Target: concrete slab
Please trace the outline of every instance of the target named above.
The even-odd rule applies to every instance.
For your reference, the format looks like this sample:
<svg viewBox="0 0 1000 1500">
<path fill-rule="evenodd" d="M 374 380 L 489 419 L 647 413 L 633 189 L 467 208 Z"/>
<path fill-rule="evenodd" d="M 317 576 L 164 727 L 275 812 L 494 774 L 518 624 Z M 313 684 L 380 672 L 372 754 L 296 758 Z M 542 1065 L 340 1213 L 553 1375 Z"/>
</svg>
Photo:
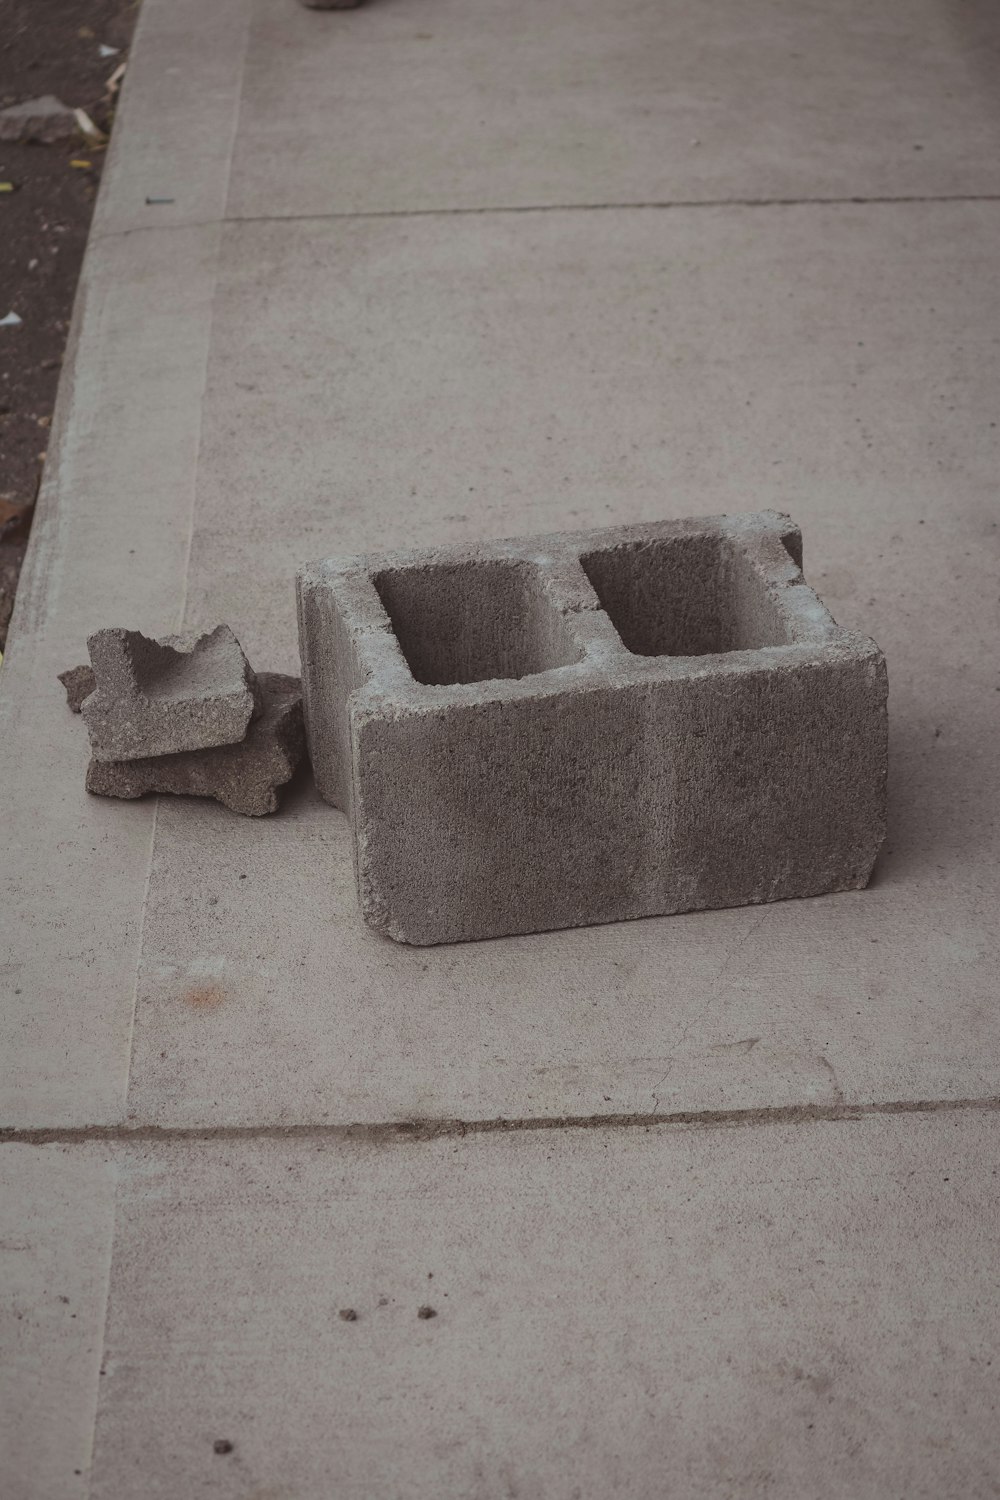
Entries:
<svg viewBox="0 0 1000 1500">
<path fill-rule="evenodd" d="M 187 624 L 229 619 L 255 664 L 295 667 L 292 573 L 304 557 L 769 505 L 793 512 L 806 534 L 805 571 L 841 623 L 874 636 L 887 652 L 890 687 L 890 840 L 869 891 L 754 913 L 728 912 L 416 955 L 398 953 L 364 933 L 355 905 L 347 823 L 303 792 L 271 828 L 243 828 L 210 809 L 161 810 L 145 934 L 129 1110 L 137 1119 L 179 1123 L 477 1117 L 753 1107 L 821 1099 L 957 1098 L 1000 1093 L 1000 1020 L 996 1008 L 999 774 L 994 749 L 1000 702 L 993 619 L 997 554 L 995 389 L 1000 359 L 990 320 L 1000 204 L 590 214 L 561 214 L 227 227 L 207 381 Z M 211 1012 L 186 1004 L 208 972 L 224 982 Z"/>
<path fill-rule="evenodd" d="M 109 600 L 117 619 L 156 635 L 177 627 L 183 604 L 218 228 L 112 237 L 87 255 L 31 547 L 21 579 L 0 692 L 0 739 L 5 770 L 4 858 L 0 864 L 0 1013 L 5 1061 L 0 1117 L 5 1125 L 102 1123 L 122 1117 L 139 944 L 154 815 L 150 804 L 125 809 L 85 796 L 87 741 L 79 720 L 71 720 L 57 674 L 82 656 L 87 635 L 108 622 Z"/>
<path fill-rule="evenodd" d="M 351 13 L 316 14 L 289 0 L 254 0 L 238 139 L 227 213 L 242 217 L 667 201 L 933 196 L 1000 192 L 1000 131 L 994 61 L 1000 38 L 996 9 L 987 4 L 840 0 L 833 9 L 774 0 L 717 0 L 706 6 L 679 0 L 564 0 L 557 6 L 525 0 L 420 0 L 381 0 Z"/>
<path fill-rule="evenodd" d="M 124 1175 L 93 1495 L 278 1494 L 444 1494 L 630 1494 L 989 1495 L 998 1468 L 992 1390 L 995 1116 L 968 1110 L 846 1124 L 844 1100 L 998 1093 L 996 743 L 996 205 L 982 202 L 613 211 L 622 199 L 919 198 L 999 192 L 994 17 L 982 3 L 814 7 L 560 4 L 382 0 L 345 17 L 280 0 L 145 0 L 76 314 L 41 504 L 0 687 L 5 836 L 0 901 L 5 1123 L 53 1130 L 64 1145 L 8 1147 L 15 1358 L 4 1413 L 15 1500 L 59 1500 L 86 1485 L 114 1183 L 104 1146 Z M 807 571 L 838 617 L 888 648 L 893 732 L 891 843 L 871 891 L 763 912 L 725 912 L 409 955 L 364 933 L 356 912 L 346 824 L 300 785 L 282 816 L 251 827 L 215 806 L 108 805 L 83 794 L 86 743 L 55 679 L 108 614 L 151 633 L 228 618 L 262 670 L 298 671 L 291 580 L 297 563 L 324 554 L 769 506 L 793 511 L 808 535 Z M 565 1114 L 725 1110 L 788 1105 L 786 1122 L 749 1132 L 537 1131 Z M 525 1118 L 533 1130 L 402 1144 L 385 1127 L 359 1142 L 322 1125 L 439 1116 Z M 220 226 L 220 219 L 361 211 L 388 217 Z M 142 1122 L 192 1127 L 188 1142 L 127 1137 Z M 609 205 L 608 211 L 504 213 L 531 203 Z"/>
<path fill-rule="evenodd" d="M 4 1500 L 83 1500 L 87 1496 L 105 1317 L 116 1172 L 100 1147 L 0 1145 L 0 1344 L 4 1348 L 0 1381 L 0 1448 Z"/>
<path fill-rule="evenodd" d="M 210 6 L 198 0 L 143 0 L 137 21 L 122 96 L 91 231 L 92 247 L 112 234 L 209 225 L 223 216 L 238 118 L 250 8 L 248 0 L 213 0 Z M 178 271 L 183 268 L 184 241 L 177 241 Z"/>
<path fill-rule="evenodd" d="M 1000 1324 L 996 1298 L 998 1115 L 972 1111 L 833 1123 L 682 1130 L 501 1133 L 424 1142 L 232 1139 L 130 1149 L 121 1190 L 93 1479 L 92 1500 L 131 1496 L 418 1497 L 453 1495 L 559 1500 L 599 1495 L 832 1500 L 993 1496 L 1000 1450 L 995 1363 Z"/>
</svg>

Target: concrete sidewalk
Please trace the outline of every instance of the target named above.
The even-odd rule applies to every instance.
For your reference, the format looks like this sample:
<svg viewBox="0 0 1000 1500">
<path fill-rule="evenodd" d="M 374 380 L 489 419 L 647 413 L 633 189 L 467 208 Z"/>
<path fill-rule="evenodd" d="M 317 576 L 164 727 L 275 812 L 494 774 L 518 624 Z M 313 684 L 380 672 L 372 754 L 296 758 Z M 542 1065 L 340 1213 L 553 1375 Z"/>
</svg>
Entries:
<svg viewBox="0 0 1000 1500">
<path fill-rule="evenodd" d="M 13 1350 L 0 1420 L 12 1497 L 442 1497 L 991 1496 L 1000 1470 L 997 1160 L 1000 1149 L 998 614 L 1000 23 L 985 4 L 719 2 L 379 0 L 350 13 L 309 12 L 291 0 L 145 0 L 81 286 L 41 503 L 0 685 L 5 844 L 2 913 L 5 1343 Z M 842 623 L 874 635 L 889 657 L 891 836 L 870 890 L 830 898 L 439 949 L 405 950 L 359 924 L 345 821 L 301 784 L 278 817 L 256 823 L 199 802 L 104 803 L 83 792 L 86 742 L 54 679 L 102 623 L 162 631 L 228 620 L 260 669 L 298 670 L 292 580 L 297 563 L 327 554 L 770 506 L 790 510 L 805 532 L 807 574 Z"/>
</svg>

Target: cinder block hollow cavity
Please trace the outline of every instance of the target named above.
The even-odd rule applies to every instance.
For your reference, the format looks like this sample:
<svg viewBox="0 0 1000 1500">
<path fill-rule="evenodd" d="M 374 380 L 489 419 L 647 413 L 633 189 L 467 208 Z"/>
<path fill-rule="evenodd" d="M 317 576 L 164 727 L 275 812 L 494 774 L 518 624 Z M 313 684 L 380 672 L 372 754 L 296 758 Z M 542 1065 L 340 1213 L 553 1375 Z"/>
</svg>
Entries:
<svg viewBox="0 0 1000 1500">
<path fill-rule="evenodd" d="M 517 679 L 581 661 L 583 652 L 566 630 L 562 617 L 547 598 L 538 571 L 530 562 L 515 560 L 463 562 L 418 568 L 388 569 L 375 574 L 373 581 L 415 681 L 428 685 L 462 684 L 501 679 Z"/>
<path fill-rule="evenodd" d="M 582 555 L 582 565 L 600 601 L 626 648 L 635 655 L 692 657 L 786 645 L 791 641 L 788 622 L 768 593 L 758 570 L 727 538 L 709 535 L 682 536 L 636 540 Z"/>
</svg>

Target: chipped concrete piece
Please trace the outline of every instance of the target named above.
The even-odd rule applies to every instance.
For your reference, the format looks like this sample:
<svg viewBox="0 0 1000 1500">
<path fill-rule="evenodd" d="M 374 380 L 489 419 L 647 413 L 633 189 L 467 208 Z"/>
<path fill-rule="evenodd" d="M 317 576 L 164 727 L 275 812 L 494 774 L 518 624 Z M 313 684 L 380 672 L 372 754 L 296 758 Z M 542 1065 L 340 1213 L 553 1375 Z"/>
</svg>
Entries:
<svg viewBox="0 0 1000 1500">
<path fill-rule="evenodd" d="M 82 664 L 59 674 L 58 679 L 65 689 L 69 708 L 74 714 L 79 714 L 84 700 L 95 690 L 96 680 L 93 668 L 86 664 Z"/>
<path fill-rule="evenodd" d="M 263 710 L 240 743 L 213 748 L 118 762 L 92 760 L 87 773 L 87 790 L 100 795 L 131 799 L 153 792 L 214 798 L 230 810 L 250 816 L 261 816 L 278 810 L 278 788 L 291 780 L 305 748 L 300 679 L 279 674 L 261 674 L 258 679 L 263 698 Z"/>
<path fill-rule="evenodd" d="M 204 749 L 241 741 L 260 702 L 256 679 L 230 627 L 221 624 L 210 632 L 153 640 L 134 630 L 104 629 L 87 640 L 98 687 L 82 707 L 95 759 L 102 761 L 131 760 Z"/>
<path fill-rule="evenodd" d="M 328 560 L 299 573 L 299 621 L 307 733 L 319 790 L 353 819 L 360 902 L 368 925 L 402 941 L 425 945 L 861 888 L 868 880 L 885 832 L 887 723 L 885 659 L 873 641 L 838 627 L 801 575 L 801 536 L 786 516 L 771 513 L 658 523 L 436 551 Z"/>
<path fill-rule="evenodd" d="M 0 141 L 50 143 L 80 135 L 81 131 L 75 111 L 69 108 L 53 95 L 46 95 L 7 107 L 0 112 Z"/>
</svg>

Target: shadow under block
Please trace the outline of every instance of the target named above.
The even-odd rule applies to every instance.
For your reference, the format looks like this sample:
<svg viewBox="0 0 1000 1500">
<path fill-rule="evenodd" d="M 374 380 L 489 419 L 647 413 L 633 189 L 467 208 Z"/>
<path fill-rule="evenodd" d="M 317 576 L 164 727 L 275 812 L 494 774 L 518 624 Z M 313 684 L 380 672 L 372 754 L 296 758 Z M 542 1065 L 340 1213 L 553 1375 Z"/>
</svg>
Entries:
<svg viewBox="0 0 1000 1500">
<path fill-rule="evenodd" d="M 307 735 L 319 791 L 352 819 L 360 904 L 366 923 L 396 940 L 417 944 L 444 943 L 827 893 L 866 886 L 885 833 L 887 733 L 885 662 L 875 642 L 838 626 L 801 575 L 801 535 L 785 515 L 764 513 L 629 526 L 428 551 L 331 559 L 300 570 L 297 598 Z"/>
</svg>

